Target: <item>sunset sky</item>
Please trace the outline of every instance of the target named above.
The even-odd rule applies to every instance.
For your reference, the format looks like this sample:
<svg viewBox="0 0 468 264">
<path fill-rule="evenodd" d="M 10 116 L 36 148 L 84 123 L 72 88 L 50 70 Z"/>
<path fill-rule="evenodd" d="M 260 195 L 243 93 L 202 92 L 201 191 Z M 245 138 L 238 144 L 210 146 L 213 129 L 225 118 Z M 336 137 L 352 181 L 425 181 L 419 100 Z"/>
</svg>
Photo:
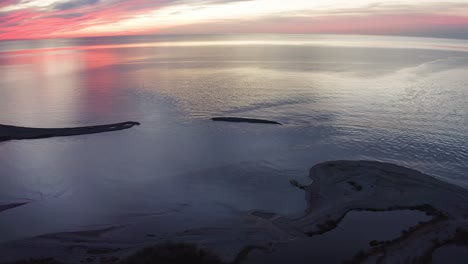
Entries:
<svg viewBox="0 0 468 264">
<path fill-rule="evenodd" d="M 468 0 L 452 0 L 446 1 L 424 0 L 405 1 L 395 0 L 380 1 L 372 0 L 0 0 L 0 39 L 49 38 L 144 34 L 200 34 L 223 33 L 314 33 L 401 35 L 455 38 L 468 38 Z"/>
</svg>

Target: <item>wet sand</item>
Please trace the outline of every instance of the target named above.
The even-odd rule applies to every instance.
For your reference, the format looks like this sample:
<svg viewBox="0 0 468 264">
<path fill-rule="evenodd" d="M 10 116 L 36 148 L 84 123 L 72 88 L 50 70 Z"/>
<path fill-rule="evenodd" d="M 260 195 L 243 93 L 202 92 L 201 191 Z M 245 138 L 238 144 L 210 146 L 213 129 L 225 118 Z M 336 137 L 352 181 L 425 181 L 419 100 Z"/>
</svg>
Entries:
<svg viewBox="0 0 468 264">
<path fill-rule="evenodd" d="M 27 257 L 53 257 L 66 263 L 81 263 L 90 258 L 126 258 L 142 248 L 169 241 L 194 244 L 215 254 L 226 263 L 283 263 L 294 258 L 305 262 L 332 259 L 339 263 L 346 261 L 353 263 L 426 263 L 437 249 L 452 244 L 468 246 L 468 231 L 467 211 L 468 191 L 418 171 L 392 164 L 370 161 L 334 161 L 317 164 L 310 169 L 310 178 L 314 182 L 294 190 L 304 192 L 307 205 L 305 214 L 297 219 L 260 209 L 233 213 L 230 218 L 190 228 L 190 221 L 183 222 L 172 229 L 168 228 L 179 219 L 194 219 L 194 211 L 179 211 L 146 221 L 119 226 L 106 227 L 93 230 L 48 234 L 2 244 L 0 250 L 5 253 L 0 261 L 13 261 Z M 438 251 L 440 255 L 449 257 L 446 253 Z"/>
</svg>

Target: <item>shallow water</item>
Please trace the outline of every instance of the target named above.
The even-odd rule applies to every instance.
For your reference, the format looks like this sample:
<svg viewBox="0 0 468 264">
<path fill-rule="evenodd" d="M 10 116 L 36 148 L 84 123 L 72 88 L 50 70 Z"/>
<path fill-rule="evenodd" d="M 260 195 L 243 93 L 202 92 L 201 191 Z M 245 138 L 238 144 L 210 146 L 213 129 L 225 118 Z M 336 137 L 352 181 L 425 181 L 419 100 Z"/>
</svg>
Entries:
<svg viewBox="0 0 468 264">
<path fill-rule="evenodd" d="M 449 245 L 438 249 L 433 253 L 432 259 L 432 263 L 436 264 L 440 264 L 447 263 L 447 261 L 451 262 L 452 263 L 467 263 L 468 261 L 468 249 L 465 247 L 453 245 Z"/>
<path fill-rule="evenodd" d="M 0 204 L 29 201 L 33 203 L 0 213 L 0 241 L 7 241 L 40 234 L 137 221 L 148 212 L 159 212 L 164 208 L 171 212 L 184 204 L 211 217 L 259 208 L 284 214 L 299 215 L 305 207 L 303 195 L 287 182 L 291 177 L 307 184 L 308 169 L 318 162 L 340 159 L 372 159 L 406 165 L 463 186 L 468 186 L 468 79 L 466 75 L 468 64 L 468 41 L 386 37 L 334 36 L 259 35 L 255 36 L 143 37 L 1 42 L 0 48 L 0 123 L 24 126 L 57 127 L 89 125 L 132 120 L 142 122 L 142 126 L 118 132 L 83 136 L 0 143 Z M 281 122 L 284 126 L 214 122 L 208 118 L 223 115 L 271 119 Z"/>
<path fill-rule="evenodd" d="M 420 211 L 401 210 L 384 212 L 352 211 L 348 213 L 335 229 L 318 236 L 309 238 L 302 238 L 282 244 L 275 245 L 273 253 L 265 254 L 260 252 L 256 252 L 249 257 L 247 263 L 309 263 L 312 261 L 320 263 L 341 263 L 352 260 L 355 255 L 361 250 L 365 252 L 372 248 L 368 243 L 374 240 L 381 241 L 393 240 L 401 236 L 402 232 L 412 226 L 416 226 L 420 222 L 430 221 L 431 217 Z"/>
</svg>

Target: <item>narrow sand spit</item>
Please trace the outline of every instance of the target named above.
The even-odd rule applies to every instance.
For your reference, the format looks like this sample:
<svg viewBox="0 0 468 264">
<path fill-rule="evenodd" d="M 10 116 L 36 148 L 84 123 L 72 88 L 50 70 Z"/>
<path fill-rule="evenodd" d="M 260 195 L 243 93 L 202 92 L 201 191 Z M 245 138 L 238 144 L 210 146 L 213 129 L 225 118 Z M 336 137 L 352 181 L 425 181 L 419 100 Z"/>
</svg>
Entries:
<svg viewBox="0 0 468 264">
<path fill-rule="evenodd" d="M 24 202 L 20 203 L 13 203 L 0 205 L 0 212 L 11 209 L 17 207 L 27 204 L 27 202 Z"/>
<path fill-rule="evenodd" d="M 56 137 L 72 136 L 77 135 L 91 134 L 115 131 L 119 130 L 128 129 L 136 125 L 140 125 L 140 123 L 131 121 L 126 122 L 93 126 L 78 127 L 66 128 L 34 128 L 24 127 L 5 125 L 0 125 L 0 141 L 16 140 L 27 139 L 34 139 Z"/>
</svg>

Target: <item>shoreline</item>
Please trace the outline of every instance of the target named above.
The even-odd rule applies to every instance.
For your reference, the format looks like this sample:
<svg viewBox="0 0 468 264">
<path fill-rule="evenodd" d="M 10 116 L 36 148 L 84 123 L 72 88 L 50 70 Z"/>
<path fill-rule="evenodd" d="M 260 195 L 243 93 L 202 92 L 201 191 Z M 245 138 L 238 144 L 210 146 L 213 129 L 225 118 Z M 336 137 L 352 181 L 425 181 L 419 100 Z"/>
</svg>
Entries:
<svg viewBox="0 0 468 264">
<path fill-rule="evenodd" d="M 0 245 L 2 251 L 22 251 L 21 256 L 28 256 L 27 251 L 39 245 L 46 248 L 50 255 L 30 254 L 29 257 L 53 257 L 66 263 L 79 263 L 89 258 L 124 259 L 143 248 L 168 241 L 193 244 L 218 256 L 226 263 L 230 263 L 241 257 L 240 263 L 253 263 L 251 257 L 255 260 L 268 258 L 275 254 L 287 256 L 291 253 L 280 249 L 293 241 L 303 241 L 304 246 L 314 241 L 320 241 L 321 237 L 338 227 L 349 212 L 393 212 L 397 214 L 403 210 L 415 210 L 426 214 L 430 219 L 409 226 L 401 230 L 400 235 L 386 240 L 373 239 L 368 241 L 368 246 L 355 253 L 353 259 L 342 258 L 349 263 L 373 263 L 378 260 L 388 264 L 402 259 L 418 263 L 431 257 L 435 250 L 454 243 L 468 247 L 468 220 L 464 219 L 468 212 L 468 190 L 450 184 L 418 171 L 392 164 L 370 161 L 332 161 L 318 164 L 312 167 L 309 176 L 313 182 L 308 185 L 302 185 L 307 204 L 306 213 L 300 218 L 292 219 L 264 210 L 254 210 L 244 213 L 241 217 L 245 219 L 229 229 L 210 226 L 198 229 L 189 229 L 169 234 L 147 233 L 146 237 L 131 237 L 127 240 L 116 239 L 121 231 L 127 232 L 133 228 L 149 228 L 135 224 L 131 226 L 109 227 L 104 229 L 51 234 Z M 77 248 L 71 257 L 66 248 Z M 6 261 L 14 261 L 21 258 L 12 256 Z"/>
</svg>

